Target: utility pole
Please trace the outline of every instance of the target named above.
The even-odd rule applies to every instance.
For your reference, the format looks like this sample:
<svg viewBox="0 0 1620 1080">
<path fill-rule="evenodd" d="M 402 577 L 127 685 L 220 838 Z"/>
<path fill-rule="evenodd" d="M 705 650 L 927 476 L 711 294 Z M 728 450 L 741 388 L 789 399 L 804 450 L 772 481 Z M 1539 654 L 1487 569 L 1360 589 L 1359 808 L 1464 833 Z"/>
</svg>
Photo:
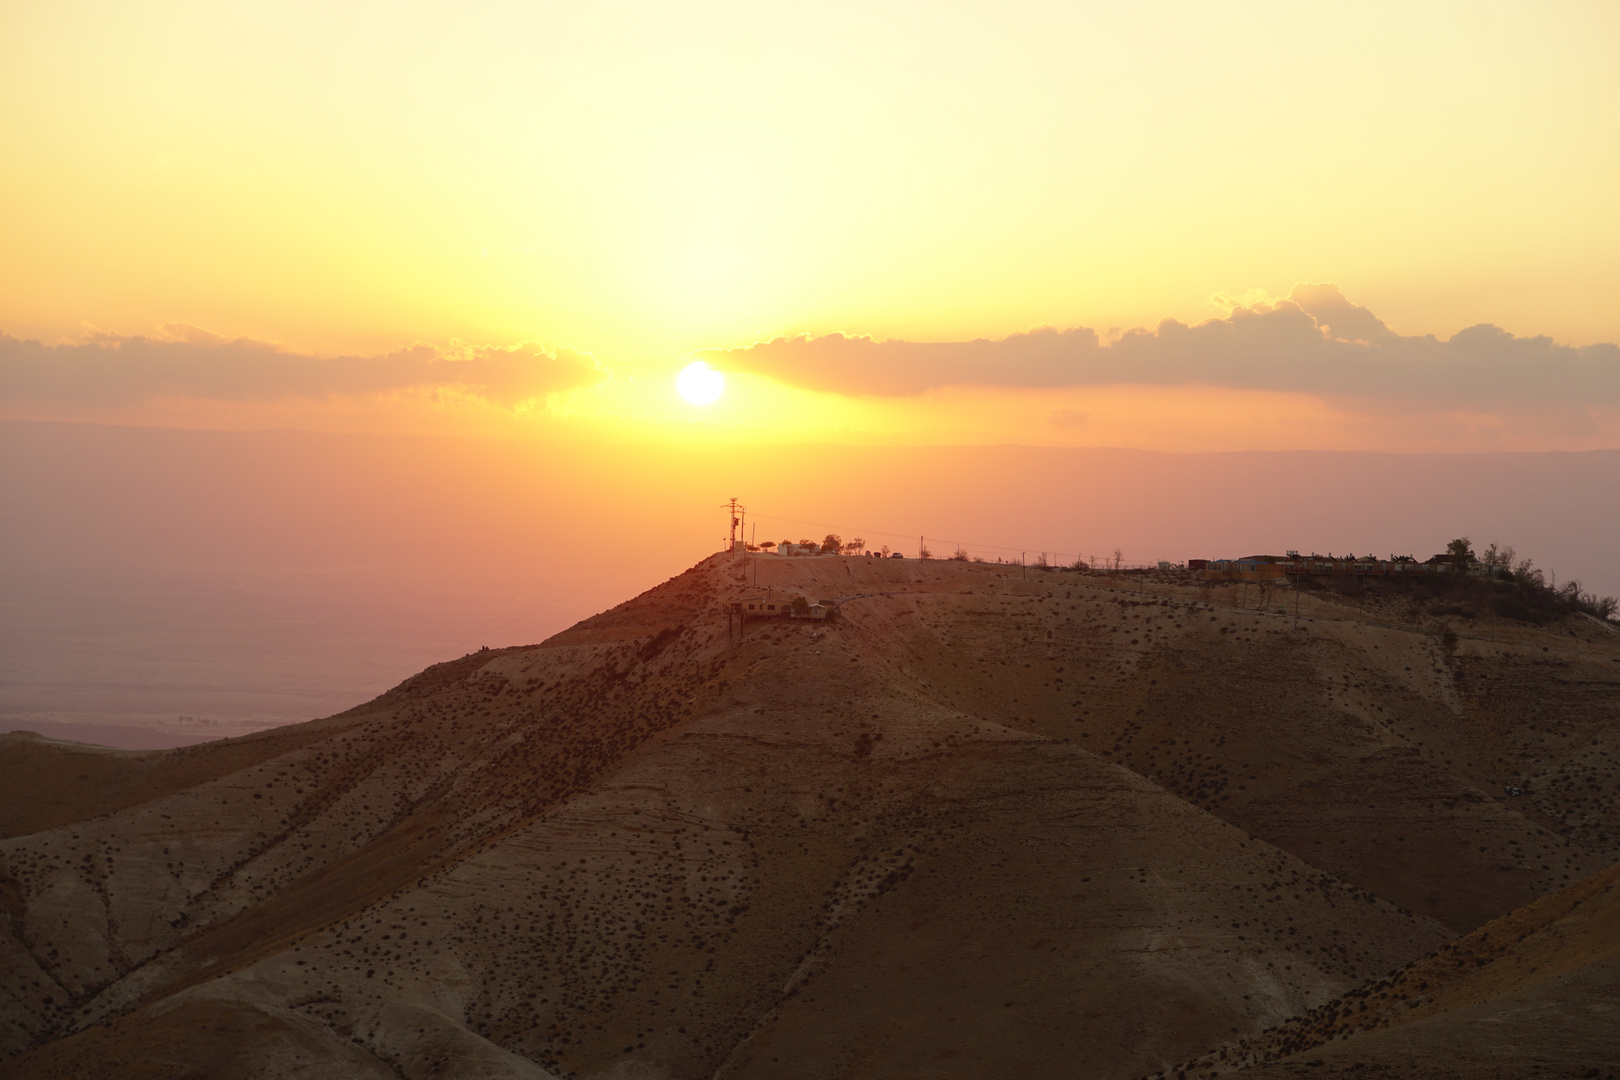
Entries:
<svg viewBox="0 0 1620 1080">
<path fill-rule="evenodd" d="M 1027 552 L 1021 552 L 1021 557 L 1020 562 L 1022 570 L 1022 579 L 1027 581 Z"/>
<path fill-rule="evenodd" d="M 722 504 L 721 508 L 729 510 L 729 517 L 730 529 L 728 539 L 728 552 L 735 553 L 738 532 L 743 523 L 740 515 L 745 513 L 745 508 L 740 505 L 734 496 L 727 504 Z"/>
</svg>

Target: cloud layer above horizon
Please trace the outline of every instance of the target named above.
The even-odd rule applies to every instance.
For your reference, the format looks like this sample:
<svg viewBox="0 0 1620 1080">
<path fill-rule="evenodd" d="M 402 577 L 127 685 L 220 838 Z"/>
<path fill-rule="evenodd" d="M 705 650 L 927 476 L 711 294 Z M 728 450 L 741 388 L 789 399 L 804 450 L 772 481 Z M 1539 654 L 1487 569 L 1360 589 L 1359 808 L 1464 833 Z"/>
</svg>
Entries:
<svg viewBox="0 0 1620 1080">
<path fill-rule="evenodd" d="M 227 339 L 187 325 L 168 325 L 155 336 L 129 336 L 94 332 L 81 344 L 46 345 L 0 334 L 0 400 L 12 404 L 80 407 L 121 406 L 166 397 L 232 402 L 451 393 L 511 410 L 597 381 L 605 374 L 591 357 L 567 348 L 548 351 L 532 344 L 497 347 L 454 344 L 446 349 L 423 344 L 381 355 L 317 358 L 249 338 Z"/>
<path fill-rule="evenodd" d="M 1620 347 L 1609 343 L 1580 347 L 1561 345 L 1546 336 L 1518 337 L 1487 323 L 1467 328 L 1449 338 L 1398 335 L 1368 309 L 1352 303 L 1332 284 L 1300 284 L 1284 300 L 1233 305 L 1228 316 L 1193 325 L 1167 319 L 1152 329 L 1135 328 L 1107 342 L 1092 328 L 1043 328 L 998 339 L 930 343 L 835 334 L 781 337 L 743 347 L 705 350 L 697 354 L 720 368 L 752 372 L 807 389 L 851 395 L 906 396 L 946 387 L 971 385 L 1046 388 L 1111 385 L 1199 385 L 1313 394 L 1331 398 L 1410 400 L 1425 407 L 1503 402 L 1620 404 Z"/>
<path fill-rule="evenodd" d="M 1331 285 L 1296 285 L 1284 299 L 1226 304 L 1227 314 L 1192 326 L 1172 319 L 1126 332 L 1043 328 L 994 340 L 915 342 L 839 334 L 805 335 L 695 353 L 733 376 L 725 398 L 709 409 L 689 407 L 674 394 L 673 375 L 691 356 L 633 364 L 565 348 L 420 344 L 377 355 L 322 357 L 251 338 L 227 339 L 191 326 L 170 325 L 147 337 L 92 331 L 80 342 L 49 345 L 0 334 L 0 415 L 10 418 L 213 428 L 313 427 L 322 429 L 528 436 L 601 424 L 610 436 L 645 434 L 750 441 L 1108 445 L 1168 449 L 1586 449 L 1615 446 L 1620 438 L 1620 349 L 1611 343 L 1576 347 L 1479 324 L 1445 339 L 1400 334 Z"/>
</svg>

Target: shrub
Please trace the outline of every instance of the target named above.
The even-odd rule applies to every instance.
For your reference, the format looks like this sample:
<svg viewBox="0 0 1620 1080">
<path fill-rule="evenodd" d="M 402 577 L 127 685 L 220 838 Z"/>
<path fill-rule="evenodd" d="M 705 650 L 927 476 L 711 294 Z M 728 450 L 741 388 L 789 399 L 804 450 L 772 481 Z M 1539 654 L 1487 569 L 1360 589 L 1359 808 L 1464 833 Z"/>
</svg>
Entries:
<svg viewBox="0 0 1620 1080">
<path fill-rule="evenodd" d="M 1533 607 L 1520 596 L 1505 596 L 1497 599 L 1493 605 L 1497 614 L 1503 617 L 1538 625 L 1556 620 L 1562 613 L 1543 607 Z"/>
</svg>

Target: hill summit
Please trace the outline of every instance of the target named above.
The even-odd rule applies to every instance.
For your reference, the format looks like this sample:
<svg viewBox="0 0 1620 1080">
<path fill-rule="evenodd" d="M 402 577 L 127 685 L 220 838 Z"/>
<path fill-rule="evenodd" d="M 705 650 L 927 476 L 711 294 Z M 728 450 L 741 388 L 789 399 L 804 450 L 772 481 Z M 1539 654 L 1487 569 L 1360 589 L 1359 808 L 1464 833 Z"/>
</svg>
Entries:
<svg viewBox="0 0 1620 1080">
<path fill-rule="evenodd" d="M 1620 1063 L 1614 861 L 1620 851 L 1620 633 L 1577 614 L 1533 625 L 1484 613 L 1463 620 L 1396 598 L 1291 598 L 1178 573 L 1116 576 L 944 561 L 722 556 L 535 646 L 483 650 L 424 671 L 366 705 L 327 719 L 168 752 L 111 751 L 14 734 L 0 738 L 0 896 L 9 920 L 0 990 L 0 1075 L 11 1077 L 735 1078 L 1281 1076 L 1400 1068 L 1399 1076 L 1547 1075 Z"/>
</svg>

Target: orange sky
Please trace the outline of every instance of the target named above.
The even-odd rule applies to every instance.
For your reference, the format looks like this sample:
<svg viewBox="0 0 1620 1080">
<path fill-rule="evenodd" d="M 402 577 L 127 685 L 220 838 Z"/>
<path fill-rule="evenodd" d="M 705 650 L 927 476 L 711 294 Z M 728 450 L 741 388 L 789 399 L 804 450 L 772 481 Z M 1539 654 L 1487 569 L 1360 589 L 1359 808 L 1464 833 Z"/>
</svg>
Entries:
<svg viewBox="0 0 1620 1080">
<path fill-rule="evenodd" d="M 0 5 L 0 405 L 0 415 L 202 427 L 597 436 L 686 442 L 1017 443 L 1182 449 L 1579 449 L 1620 445 L 1620 303 L 1620 109 L 1620 17 L 1609 3 L 1314 6 L 835 4 L 802 10 L 727 3 L 558 5 L 301 3 L 261 7 L 171 1 Z M 729 378 L 719 402 L 697 409 L 673 394 L 674 373 L 701 353 Z M 1020 335 L 1040 327 L 1091 328 L 1096 349 L 1043 352 Z M 812 348 L 748 346 L 805 335 Z M 1506 333 L 1458 335 L 1483 323 Z"/>
</svg>

